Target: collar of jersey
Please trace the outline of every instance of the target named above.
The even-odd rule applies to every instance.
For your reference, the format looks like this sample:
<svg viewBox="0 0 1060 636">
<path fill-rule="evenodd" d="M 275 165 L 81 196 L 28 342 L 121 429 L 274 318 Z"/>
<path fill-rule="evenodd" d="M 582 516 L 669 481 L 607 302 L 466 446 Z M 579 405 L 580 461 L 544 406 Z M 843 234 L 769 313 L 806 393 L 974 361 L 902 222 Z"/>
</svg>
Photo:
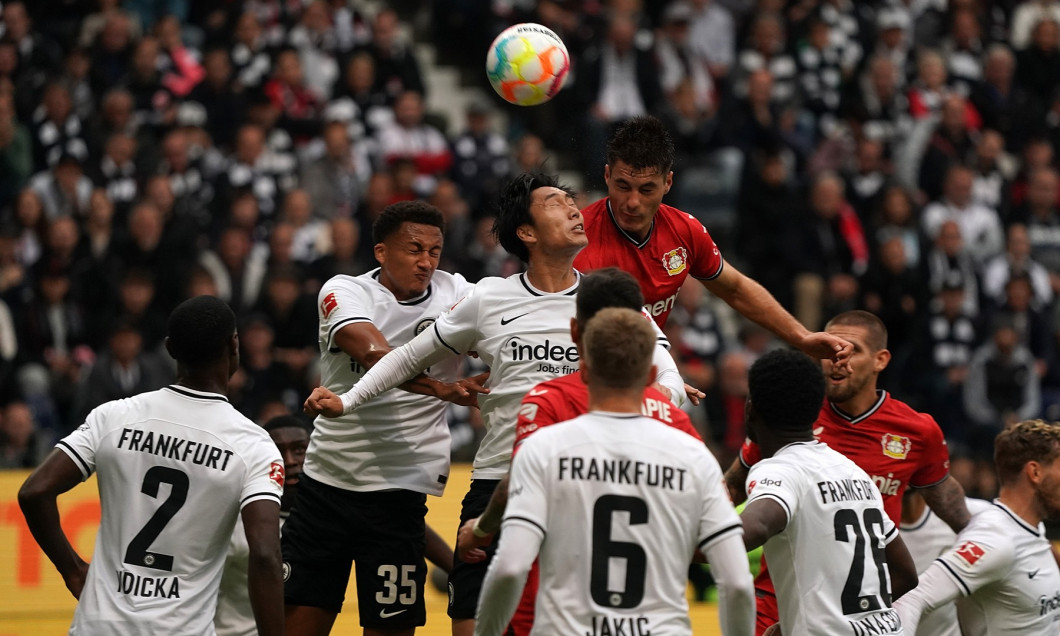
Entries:
<svg viewBox="0 0 1060 636">
<path fill-rule="evenodd" d="M 623 236 L 637 247 L 642 249 L 650 240 L 654 231 L 654 216 L 649 231 L 643 240 L 638 239 L 624 230 L 617 222 L 615 218 L 608 199 L 606 202 L 607 210 L 610 218 L 615 227 Z"/>
<path fill-rule="evenodd" d="M 590 413 L 601 416 L 614 419 L 638 419 L 644 417 L 639 413 L 616 412 L 597 410 L 592 410 Z"/>
<path fill-rule="evenodd" d="M 899 527 L 900 531 L 914 531 L 923 527 L 928 521 L 932 515 L 932 511 L 930 507 L 925 506 L 924 510 L 919 518 L 910 524 L 907 524 L 900 522 Z"/>
<path fill-rule="evenodd" d="M 775 457 L 786 450 L 795 446 L 804 445 L 812 446 L 816 446 L 820 444 L 820 442 L 816 440 L 808 440 L 804 441 L 798 441 L 787 444 L 776 451 L 773 456 Z"/>
<path fill-rule="evenodd" d="M 1039 528 L 1035 528 L 1022 519 L 998 499 L 994 499 L 992 503 L 1006 513 L 1011 519 L 1025 530 L 1037 537 L 1044 537 L 1044 532 Z"/>
<path fill-rule="evenodd" d="M 575 295 L 580 282 L 581 276 L 580 272 L 574 270 L 576 277 L 575 283 L 568 289 L 557 292 L 545 292 L 534 287 L 530 282 L 525 271 L 519 274 L 519 280 L 527 291 L 533 295 L 538 296 L 561 295 Z"/>
<path fill-rule="evenodd" d="M 876 402 L 866 411 L 859 415 L 854 416 L 846 413 L 842 410 L 833 402 L 829 400 L 829 404 L 834 413 L 853 424 L 859 423 L 874 414 L 883 404 L 887 397 L 887 392 L 882 390 L 877 390 L 878 398 Z"/>
<path fill-rule="evenodd" d="M 433 287 L 433 282 L 422 295 L 418 297 L 403 301 L 399 300 L 395 301 L 399 304 L 405 306 L 412 306 L 420 304 L 430 298 Z M 377 268 L 374 272 L 371 273 L 371 277 L 382 286 L 382 284 L 379 279 L 381 268 Z"/>
<path fill-rule="evenodd" d="M 181 395 L 188 397 L 199 399 L 217 400 L 227 402 L 229 401 L 226 396 L 216 393 L 195 390 L 187 387 L 173 384 L 166 387 L 165 388 Z"/>
</svg>

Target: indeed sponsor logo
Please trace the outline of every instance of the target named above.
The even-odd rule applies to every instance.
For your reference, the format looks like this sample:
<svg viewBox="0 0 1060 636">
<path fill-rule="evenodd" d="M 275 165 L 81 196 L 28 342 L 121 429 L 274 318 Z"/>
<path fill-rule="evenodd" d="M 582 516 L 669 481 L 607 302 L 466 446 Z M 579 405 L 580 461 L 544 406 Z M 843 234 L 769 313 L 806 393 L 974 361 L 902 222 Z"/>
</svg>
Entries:
<svg viewBox="0 0 1060 636">
<path fill-rule="evenodd" d="M 547 338 L 543 343 L 535 344 L 524 342 L 514 337 L 509 343 L 512 360 L 517 362 L 530 361 L 545 361 L 562 363 L 566 362 L 573 363 L 578 362 L 579 358 L 577 347 L 572 344 L 565 346 L 561 344 L 553 344 Z"/>
</svg>

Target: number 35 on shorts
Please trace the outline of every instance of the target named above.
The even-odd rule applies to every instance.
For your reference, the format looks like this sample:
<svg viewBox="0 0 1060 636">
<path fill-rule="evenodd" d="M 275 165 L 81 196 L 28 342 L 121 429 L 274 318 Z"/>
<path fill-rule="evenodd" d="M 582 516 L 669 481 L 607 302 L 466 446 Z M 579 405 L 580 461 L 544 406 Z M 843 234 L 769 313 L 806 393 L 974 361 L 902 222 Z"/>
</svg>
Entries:
<svg viewBox="0 0 1060 636">
<path fill-rule="evenodd" d="M 392 605 L 396 603 L 403 605 L 414 605 L 417 599 L 417 587 L 415 579 L 416 565 L 379 565 L 377 573 L 382 580 L 382 589 L 376 593 L 375 600 L 381 605 Z"/>
</svg>

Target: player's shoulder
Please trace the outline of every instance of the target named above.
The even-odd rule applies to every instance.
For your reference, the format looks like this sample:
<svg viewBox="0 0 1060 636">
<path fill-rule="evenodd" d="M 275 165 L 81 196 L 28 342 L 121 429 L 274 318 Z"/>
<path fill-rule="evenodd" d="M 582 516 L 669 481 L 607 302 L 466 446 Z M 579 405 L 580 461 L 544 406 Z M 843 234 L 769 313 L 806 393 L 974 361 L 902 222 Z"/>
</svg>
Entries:
<svg viewBox="0 0 1060 636">
<path fill-rule="evenodd" d="M 318 293 L 318 299 L 323 300 L 327 294 L 339 291 L 347 291 L 364 289 L 372 286 L 371 284 L 374 280 L 373 275 L 379 270 L 377 269 L 360 275 L 354 276 L 343 274 L 338 274 L 325 281 Z"/>
<path fill-rule="evenodd" d="M 936 434 L 941 437 L 941 430 L 935 420 L 930 414 L 919 411 L 904 402 L 893 397 L 890 393 L 886 393 L 885 397 L 878 414 L 890 424 L 904 425 L 910 431 L 926 435 Z"/>
<path fill-rule="evenodd" d="M 696 230 L 700 232 L 704 231 L 704 226 L 696 217 L 678 208 L 662 203 L 655 217 L 657 222 L 678 231 Z"/>
</svg>

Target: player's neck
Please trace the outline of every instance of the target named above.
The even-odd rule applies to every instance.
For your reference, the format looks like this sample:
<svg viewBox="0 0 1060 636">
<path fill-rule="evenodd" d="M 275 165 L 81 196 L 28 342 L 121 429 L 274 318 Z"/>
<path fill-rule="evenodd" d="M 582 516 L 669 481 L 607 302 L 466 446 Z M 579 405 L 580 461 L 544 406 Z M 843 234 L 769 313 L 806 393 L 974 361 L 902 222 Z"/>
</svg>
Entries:
<svg viewBox="0 0 1060 636">
<path fill-rule="evenodd" d="M 214 393 L 227 396 L 228 386 L 228 377 L 227 369 L 223 370 L 219 368 L 203 370 L 190 370 L 179 366 L 175 384 L 197 391 Z"/>
<path fill-rule="evenodd" d="M 1007 507 L 1016 515 L 1031 526 L 1036 527 L 1043 521 L 1043 514 L 1034 487 L 1028 483 L 1011 485 L 1002 485 L 999 490 L 998 500 Z"/>
<path fill-rule="evenodd" d="M 780 450 L 789 445 L 796 443 L 806 443 L 815 441 L 812 432 L 807 431 L 806 433 L 797 433 L 779 434 L 774 437 L 762 437 L 759 441 L 759 447 L 764 458 L 772 457 Z"/>
<path fill-rule="evenodd" d="M 572 259 L 556 259 L 540 255 L 532 260 L 526 271 L 526 275 L 531 285 L 538 290 L 548 293 L 560 292 L 573 286 L 577 280 L 577 275 L 572 265 Z"/>
<path fill-rule="evenodd" d="M 872 386 L 871 391 L 867 388 L 850 399 L 843 402 L 832 401 L 840 410 L 849 415 L 856 417 L 865 413 L 875 405 L 879 398 L 876 387 Z"/>
<path fill-rule="evenodd" d="M 643 400 L 643 391 L 638 392 L 627 389 L 616 389 L 589 384 L 589 401 L 588 405 L 590 411 L 601 411 L 615 413 L 627 413 L 640 414 Z"/>
</svg>

